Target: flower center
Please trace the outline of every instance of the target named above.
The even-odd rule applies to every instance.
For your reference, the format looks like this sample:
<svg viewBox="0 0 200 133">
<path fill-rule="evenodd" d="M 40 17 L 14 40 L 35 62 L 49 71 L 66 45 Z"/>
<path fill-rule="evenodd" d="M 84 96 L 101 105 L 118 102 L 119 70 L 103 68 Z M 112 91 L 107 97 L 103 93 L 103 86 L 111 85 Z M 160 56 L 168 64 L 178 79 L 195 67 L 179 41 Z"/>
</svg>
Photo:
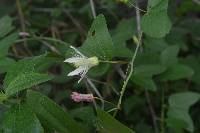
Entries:
<svg viewBox="0 0 200 133">
<path fill-rule="evenodd" d="M 94 57 L 86 58 L 84 58 L 74 63 L 75 67 L 79 68 L 77 67 L 81 66 L 86 66 L 91 67 L 95 66 L 99 64 L 99 61 L 97 57 L 95 55 Z"/>
</svg>

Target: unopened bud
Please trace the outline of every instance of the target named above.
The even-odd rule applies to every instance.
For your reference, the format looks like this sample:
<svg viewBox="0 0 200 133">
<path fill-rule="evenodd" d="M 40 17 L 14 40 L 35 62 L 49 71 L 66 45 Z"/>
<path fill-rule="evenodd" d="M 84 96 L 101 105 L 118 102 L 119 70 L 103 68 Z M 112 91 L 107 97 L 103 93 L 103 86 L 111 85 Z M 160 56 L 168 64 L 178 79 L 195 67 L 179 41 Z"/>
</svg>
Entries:
<svg viewBox="0 0 200 133">
<path fill-rule="evenodd" d="M 71 99 L 75 101 L 75 102 L 79 102 L 83 101 L 88 102 L 92 102 L 94 99 L 93 94 L 83 94 L 76 92 L 72 92 L 71 97 Z"/>
</svg>

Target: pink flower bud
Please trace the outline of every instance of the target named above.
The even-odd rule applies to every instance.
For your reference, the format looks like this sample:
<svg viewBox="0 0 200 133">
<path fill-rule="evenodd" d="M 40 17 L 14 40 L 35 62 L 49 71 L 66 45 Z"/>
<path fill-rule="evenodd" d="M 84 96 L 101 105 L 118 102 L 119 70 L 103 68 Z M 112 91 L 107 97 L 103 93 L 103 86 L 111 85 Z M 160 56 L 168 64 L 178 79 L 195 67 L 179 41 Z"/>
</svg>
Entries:
<svg viewBox="0 0 200 133">
<path fill-rule="evenodd" d="M 76 102 L 86 101 L 87 102 L 92 102 L 94 99 L 93 94 L 81 94 L 77 92 L 72 92 L 71 97 L 71 99 L 75 101 Z"/>
</svg>

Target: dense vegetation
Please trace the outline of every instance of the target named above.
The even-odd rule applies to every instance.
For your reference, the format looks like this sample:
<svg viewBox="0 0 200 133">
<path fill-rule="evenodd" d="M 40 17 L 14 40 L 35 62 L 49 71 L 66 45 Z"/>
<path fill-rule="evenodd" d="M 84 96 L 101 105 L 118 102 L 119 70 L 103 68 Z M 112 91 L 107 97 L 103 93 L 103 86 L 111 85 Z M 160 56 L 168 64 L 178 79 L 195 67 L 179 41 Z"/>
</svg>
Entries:
<svg viewBox="0 0 200 133">
<path fill-rule="evenodd" d="M 0 132 L 5 133 L 92 133 L 96 132 L 107 133 L 200 133 L 200 107 L 199 109 L 200 90 L 200 4 L 199 0 L 77 0 L 18 0 L 14 1 L 10 0 L 0 0 L 0 81 L 1 85 L 0 100 Z"/>
</svg>

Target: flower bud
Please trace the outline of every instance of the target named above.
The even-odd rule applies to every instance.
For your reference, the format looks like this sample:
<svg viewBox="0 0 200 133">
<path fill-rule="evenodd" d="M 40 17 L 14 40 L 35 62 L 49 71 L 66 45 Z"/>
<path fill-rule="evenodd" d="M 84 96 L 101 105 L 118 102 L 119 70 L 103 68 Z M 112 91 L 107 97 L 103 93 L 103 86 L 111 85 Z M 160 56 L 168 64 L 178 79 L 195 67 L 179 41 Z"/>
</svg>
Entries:
<svg viewBox="0 0 200 133">
<path fill-rule="evenodd" d="M 72 100 L 76 102 L 80 102 L 83 101 L 88 102 L 92 102 L 94 99 L 93 94 L 83 94 L 76 92 L 72 92 L 71 97 Z"/>
</svg>

